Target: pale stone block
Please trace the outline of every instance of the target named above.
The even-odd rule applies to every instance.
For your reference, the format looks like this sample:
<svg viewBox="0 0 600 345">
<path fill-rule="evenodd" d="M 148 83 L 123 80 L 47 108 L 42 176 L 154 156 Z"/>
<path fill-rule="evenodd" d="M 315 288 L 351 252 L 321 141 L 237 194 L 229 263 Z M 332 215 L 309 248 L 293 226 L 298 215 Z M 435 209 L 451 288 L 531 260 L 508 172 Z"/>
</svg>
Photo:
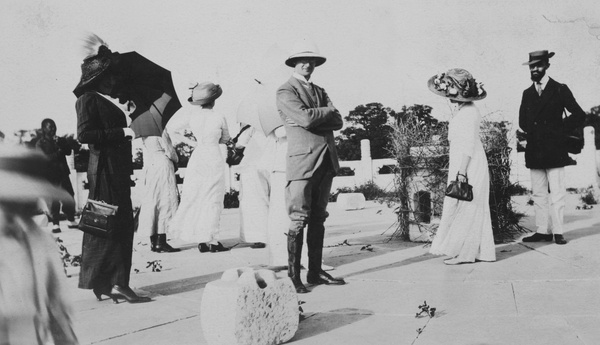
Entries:
<svg viewBox="0 0 600 345">
<path fill-rule="evenodd" d="M 337 205 L 339 209 L 346 210 L 353 210 L 364 209 L 366 206 L 366 201 L 364 195 L 361 193 L 340 193 L 337 197 Z"/>
<path fill-rule="evenodd" d="M 201 308 L 201 320 L 203 332 L 208 344 L 270 345 L 281 344 L 291 339 L 297 330 L 299 322 L 299 312 L 297 294 L 289 277 L 277 278 L 274 272 L 269 270 L 255 270 L 246 267 L 228 270 L 224 272 L 222 278 L 207 284 L 202 297 Z"/>
<path fill-rule="evenodd" d="M 432 234 L 435 234 L 439 225 L 440 218 L 435 218 L 429 223 L 425 223 L 415 224 L 413 223 L 409 224 L 409 238 L 411 242 L 431 242 L 433 238 Z"/>
</svg>

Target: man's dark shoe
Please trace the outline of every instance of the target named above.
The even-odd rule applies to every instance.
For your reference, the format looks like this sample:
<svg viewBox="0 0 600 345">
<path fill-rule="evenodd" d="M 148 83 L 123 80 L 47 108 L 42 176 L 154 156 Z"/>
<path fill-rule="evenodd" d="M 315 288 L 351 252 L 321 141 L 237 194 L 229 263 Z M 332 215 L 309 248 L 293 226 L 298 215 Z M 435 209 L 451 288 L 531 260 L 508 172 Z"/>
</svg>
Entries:
<svg viewBox="0 0 600 345">
<path fill-rule="evenodd" d="M 330 275 L 322 270 L 317 273 L 309 271 L 307 275 L 307 282 L 314 285 L 319 285 L 323 284 L 330 285 L 344 285 L 345 283 L 344 279 L 340 278 L 335 278 Z"/>
<path fill-rule="evenodd" d="M 523 238 L 522 241 L 525 242 L 539 242 L 544 241 L 551 242 L 553 239 L 553 235 L 551 234 L 544 234 L 536 233 L 531 236 Z"/>
<path fill-rule="evenodd" d="M 266 244 L 262 242 L 258 242 L 254 243 L 254 244 L 250 246 L 250 248 L 255 249 L 261 249 L 266 247 Z"/>
<path fill-rule="evenodd" d="M 556 244 L 562 245 L 567 244 L 567 242 L 561 234 L 557 234 L 553 236 Z"/>
</svg>

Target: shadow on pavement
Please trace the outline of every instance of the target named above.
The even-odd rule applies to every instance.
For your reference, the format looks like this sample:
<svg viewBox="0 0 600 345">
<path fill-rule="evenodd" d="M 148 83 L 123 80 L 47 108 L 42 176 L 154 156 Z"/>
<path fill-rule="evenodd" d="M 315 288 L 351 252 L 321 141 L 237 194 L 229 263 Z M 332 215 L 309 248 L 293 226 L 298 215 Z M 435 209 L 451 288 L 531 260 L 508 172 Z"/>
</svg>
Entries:
<svg viewBox="0 0 600 345">
<path fill-rule="evenodd" d="M 350 240 L 334 245 L 324 247 L 324 260 L 326 264 L 336 267 L 343 265 L 370 258 L 396 251 L 412 248 L 416 246 L 423 246 L 423 243 L 418 243 L 405 241 L 398 239 L 391 238 L 387 236 L 376 235 Z M 325 249 L 332 251 L 328 253 Z"/>
<path fill-rule="evenodd" d="M 139 289 L 155 294 L 165 295 L 164 296 L 187 292 L 204 288 L 208 282 L 220 279 L 223 273 L 224 272 L 218 272 L 210 274 L 182 279 L 174 281 L 169 281 L 157 284 L 139 287 Z"/>
<path fill-rule="evenodd" d="M 521 238 L 513 243 L 503 246 L 496 251 L 497 257 L 497 261 L 499 261 L 510 258 L 523 253 L 550 245 L 557 245 L 553 242 L 531 242 L 523 243 Z M 575 230 L 572 230 L 564 233 L 564 238 L 568 241 L 576 240 L 584 237 L 598 234 L 600 231 L 599 229 L 600 223 L 596 223 L 591 226 Z M 534 233 L 530 233 L 523 237 L 529 236 Z M 569 246 L 568 242 L 565 246 Z"/>
<path fill-rule="evenodd" d="M 396 268 L 425 261 L 428 260 L 437 258 L 441 257 L 431 254 L 428 253 L 409 258 L 393 263 L 376 267 L 371 268 L 360 271 L 354 272 L 344 276 L 345 278 L 363 274 L 376 272 L 393 268 Z"/>
<path fill-rule="evenodd" d="M 369 310 L 350 308 L 343 308 L 345 309 L 330 310 L 332 311 L 315 313 L 307 316 L 300 322 L 298 331 L 296 333 L 289 343 L 299 340 L 308 338 L 340 328 L 362 320 L 374 314 Z"/>
</svg>

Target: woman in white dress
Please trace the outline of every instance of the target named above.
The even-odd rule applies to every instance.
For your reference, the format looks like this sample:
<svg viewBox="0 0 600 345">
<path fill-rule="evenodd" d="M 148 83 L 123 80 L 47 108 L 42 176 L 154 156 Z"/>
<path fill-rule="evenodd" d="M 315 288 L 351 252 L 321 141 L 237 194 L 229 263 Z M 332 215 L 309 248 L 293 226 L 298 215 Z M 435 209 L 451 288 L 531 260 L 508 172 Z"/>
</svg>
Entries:
<svg viewBox="0 0 600 345">
<path fill-rule="evenodd" d="M 226 144 L 231 139 L 225 117 L 214 110 L 215 101 L 222 93 L 221 86 L 206 82 L 193 87 L 191 96 L 188 100 L 190 104 L 200 106 L 191 116 L 173 117 L 166 126 L 169 131 L 174 131 L 184 129 L 191 129 L 196 139 L 197 143 L 188 163 L 182 188 L 181 201 L 177 211 L 169 226 L 169 233 L 187 242 L 199 242 L 198 248 L 200 252 L 218 252 L 230 250 L 219 243 L 220 221 L 221 213 L 224 207 L 225 181 L 225 174 L 224 161 L 219 144 Z"/>
<path fill-rule="evenodd" d="M 448 137 L 450 144 L 448 182 L 457 178 L 461 181 L 467 181 L 473 186 L 473 200 L 469 202 L 445 197 L 441 220 L 430 250 L 432 254 L 450 256 L 443 263 L 453 265 L 478 261 L 495 261 L 495 251 L 489 204 L 489 176 L 487 158 L 479 134 L 481 118 L 478 108 L 472 102 L 486 97 L 486 93 L 469 72 L 463 69 L 451 69 L 445 73 L 434 76 L 428 81 L 428 87 L 434 93 L 447 98 L 454 104 L 455 111 L 449 125 Z"/>
<path fill-rule="evenodd" d="M 171 247 L 167 242 L 166 233 L 167 227 L 177 208 L 179 201 L 179 197 L 176 183 L 175 168 L 178 158 L 167 131 L 163 131 L 162 137 L 152 136 L 142 138 L 144 163 L 144 192 L 140 208 L 138 231 L 139 235 L 149 236 L 151 241 L 151 252 L 177 252 L 181 249 Z"/>
</svg>

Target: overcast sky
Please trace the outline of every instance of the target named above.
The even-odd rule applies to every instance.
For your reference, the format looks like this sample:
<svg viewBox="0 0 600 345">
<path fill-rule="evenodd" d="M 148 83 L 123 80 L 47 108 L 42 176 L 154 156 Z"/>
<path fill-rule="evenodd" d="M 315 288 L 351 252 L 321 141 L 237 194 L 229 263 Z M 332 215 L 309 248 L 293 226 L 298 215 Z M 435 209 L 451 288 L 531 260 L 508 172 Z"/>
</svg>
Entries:
<svg viewBox="0 0 600 345">
<path fill-rule="evenodd" d="M 528 60 L 529 51 L 544 49 L 557 52 L 551 60 L 550 76 L 568 85 L 584 110 L 600 104 L 600 9 L 596 1 L 520 0 L 475 0 L 441 1 L 428 0 L 316 1 L 204 1 L 198 0 L 140 1 L 5 0 L 0 14 L 1 64 L 3 100 L 0 104 L 0 130 L 9 135 L 15 130 L 38 128 L 42 119 L 49 116 L 57 121 L 59 135 L 76 131 L 75 97 L 72 91 L 81 76 L 82 38 L 90 31 L 105 39 L 113 51 L 126 52 L 134 50 L 173 72 L 176 89 L 186 112 L 189 82 L 210 80 L 222 85 L 224 92 L 216 107 L 233 123 L 238 104 L 254 84 L 253 78 L 262 78 L 279 70 L 295 40 L 308 36 L 314 40 L 328 61 L 313 74 L 314 82 L 325 87 L 334 103 L 344 115 L 361 103 L 378 102 L 398 110 L 404 105 L 427 104 L 434 107 L 434 116 L 444 119 L 449 110 L 445 101 L 428 90 L 425 83 L 430 76 L 454 67 L 464 68 L 472 72 L 488 92 L 488 97 L 479 104 L 484 113 L 494 112 L 504 120 L 516 120 L 522 91 L 530 85 L 528 68 L 520 64 Z"/>
</svg>

